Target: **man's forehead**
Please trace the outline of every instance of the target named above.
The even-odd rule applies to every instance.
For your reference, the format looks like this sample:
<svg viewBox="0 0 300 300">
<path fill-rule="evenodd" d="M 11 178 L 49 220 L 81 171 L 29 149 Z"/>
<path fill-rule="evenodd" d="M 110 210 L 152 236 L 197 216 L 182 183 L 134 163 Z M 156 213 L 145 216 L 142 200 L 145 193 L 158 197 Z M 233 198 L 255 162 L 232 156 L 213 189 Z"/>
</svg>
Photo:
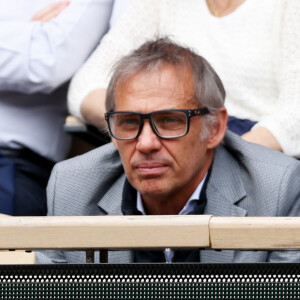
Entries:
<svg viewBox="0 0 300 300">
<path fill-rule="evenodd" d="M 156 97 L 172 97 L 186 99 L 190 99 L 194 97 L 194 83 L 191 71 L 185 67 L 176 67 L 169 65 L 165 65 L 159 69 L 148 71 L 141 71 L 131 76 L 122 82 L 118 83 L 115 90 L 116 103 L 123 98 L 139 95 L 142 97 L 147 97 L 151 96 Z"/>
</svg>

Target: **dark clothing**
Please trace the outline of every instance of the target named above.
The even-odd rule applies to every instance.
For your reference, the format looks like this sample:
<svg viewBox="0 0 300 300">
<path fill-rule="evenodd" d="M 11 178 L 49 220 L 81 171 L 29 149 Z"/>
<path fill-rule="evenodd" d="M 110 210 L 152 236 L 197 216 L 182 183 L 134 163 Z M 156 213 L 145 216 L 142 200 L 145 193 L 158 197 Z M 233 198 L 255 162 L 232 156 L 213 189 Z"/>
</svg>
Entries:
<svg viewBox="0 0 300 300">
<path fill-rule="evenodd" d="M 122 200 L 121 210 L 124 215 L 142 215 L 142 213 L 137 210 L 137 192 L 130 184 L 126 178 L 124 185 Z M 166 262 L 165 255 L 163 251 L 147 250 L 134 250 L 134 262 L 139 263 L 147 263 L 162 262 Z M 172 262 L 200 262 L 200 253 L 198 249 L 193 250 L 178 250 L 174 251 Z M 203 214 L 207 201 L 205 192 L 207 183 L 211 172 L 209 171 L 202 189 L 199 200 L 195 209 L 191 214 Z"/>
<path fill-rule="evenodd" d="M 47 214 L 46 186 L 54 163 L 29 150 L 20 150 L 2 149 L 0 161 L 3 161 L 0 165 L 0 213 L 3 213 L 18 216 L 42 216 Z"/>
<path fill-rule="evenodd" d="M 239 135 L 242 135 L 251 130 L 251 129 L 257 122 L 252 121 L 247 119 L 241 119 L 231 116 L 229 116 L 228 123 L 228 129 Z"/>
<path fill-rule="evenodd" d="M 14 197 L 15 183 L 14 185 L 15 170 L 14 165 L 12 161 L 4 157 L 3 157 L 0 152 L 0 213 L 11 215 L 13 214 L 14 208 Z"/>
</svg>

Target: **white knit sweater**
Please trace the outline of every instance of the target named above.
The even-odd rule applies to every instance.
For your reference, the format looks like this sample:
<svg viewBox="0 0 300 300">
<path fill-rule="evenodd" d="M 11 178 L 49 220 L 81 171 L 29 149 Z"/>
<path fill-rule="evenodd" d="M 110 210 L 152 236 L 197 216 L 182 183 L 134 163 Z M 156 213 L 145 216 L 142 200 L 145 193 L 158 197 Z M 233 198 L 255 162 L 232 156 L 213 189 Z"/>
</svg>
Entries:
<svg viewBox="0 0 300 300">
<path fill-rule="evenodd" d="M 268 129 L 277 139 L 285 153 L 292 156 L 300 157 L 300 0 L 247 0 L 235 11 L 230 15 L 220 18 L 214 17 L 209 11 L 205 0 L 132 0 L 126 11 L 111 30 L 102 40 L 99 46 L 89 59 L 72 80 L 69 96 L 69 108 L 72 114 L 81 117 L 80 110 L 81 102 L 88 93 L 95 89 L 107 87 L 112 64 L 120 57 L 142 44 L 145 40 L 160 36 L 168 35 L 174 40 L 195 50 L 210 62 L 222 79 L 227 93 L 225 104 L 230 114 L 239 118 L 245 118 L 260 122 L 255 126 L 262 126 Z"/>
</svg>

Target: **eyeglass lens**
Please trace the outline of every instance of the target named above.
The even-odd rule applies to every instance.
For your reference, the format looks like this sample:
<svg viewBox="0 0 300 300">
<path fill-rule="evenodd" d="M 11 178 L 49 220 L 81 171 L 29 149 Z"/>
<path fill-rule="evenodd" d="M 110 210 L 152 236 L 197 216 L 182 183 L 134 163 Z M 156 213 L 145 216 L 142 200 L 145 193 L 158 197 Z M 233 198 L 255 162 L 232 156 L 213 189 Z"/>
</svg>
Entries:
<svg viewBox="0 0 300 300">
<path fill-rule="evenodd" d="M 187 117 L 184 112 L 176 111 L 177 112 L 171 111 L 166 111 L 162 112 L 156 112 L 151 115 L 151 120 L 153 125 L 161 137 L 177 137 L 185 134 L 187 129 Z M 116 138 L 127 139 L 135 138 L 137 136 L 140 126 L 141 121 L 141 117 L 139 114 L 131 113 L 118 113 L 110 116 L 110 124 L 111 130 L 113 134 Z"/>
</svg>

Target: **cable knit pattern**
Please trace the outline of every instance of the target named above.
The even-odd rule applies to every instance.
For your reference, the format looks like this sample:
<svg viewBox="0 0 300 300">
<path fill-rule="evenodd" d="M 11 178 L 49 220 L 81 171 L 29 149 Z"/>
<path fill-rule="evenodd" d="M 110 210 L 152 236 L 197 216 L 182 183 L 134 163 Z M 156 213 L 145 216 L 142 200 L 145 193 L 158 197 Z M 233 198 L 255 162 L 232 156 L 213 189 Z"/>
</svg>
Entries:
<svg viewBox="0 0 300 300">
<path fill-rule="evenodd" d="M 195 50 L 209 61 L 220 76 L 227 92 L 226 106 L 230 114 L 240 118 L 246 118 L 260 122 L 255 126 L 262 126 L 268 129 L 279 142 L 284 152 L 290 156 L 300 157 L 300 0 L 247 0 L 233 13 L 222 18 L 217 18 L 211 15 L 204 0 L 191 0 L 187 1 L 177 0 L 132 0 L 126 11 L 117 22 L 110 32 L 103 38 L 100 45 L 86 63 L 76 75 L 72 81 L 69 93 L 69 107 L 72 114 L 80 117 L 80 106 L 83 99 L 93 90 L 107 87 L 111 69 L 116 60 L 142 44 L 145 40 L 159 36 L 169 35 L 172 39 Z"/>
</svg>

